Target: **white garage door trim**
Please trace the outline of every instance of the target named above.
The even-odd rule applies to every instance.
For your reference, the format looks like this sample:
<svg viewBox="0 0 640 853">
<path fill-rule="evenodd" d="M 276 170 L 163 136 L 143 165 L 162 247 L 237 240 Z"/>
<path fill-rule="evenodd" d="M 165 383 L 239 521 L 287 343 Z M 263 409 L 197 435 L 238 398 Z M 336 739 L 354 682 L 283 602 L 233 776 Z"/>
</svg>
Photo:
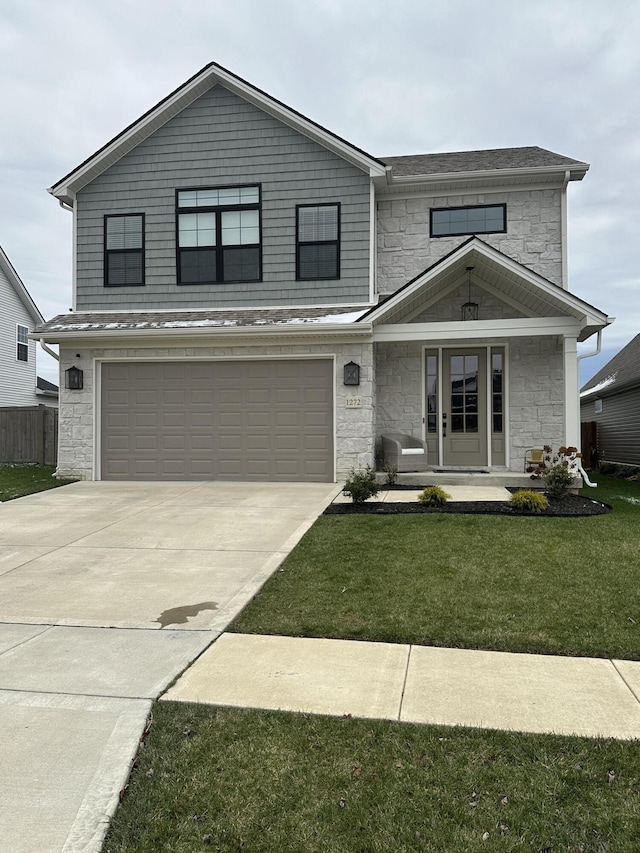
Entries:
<svg viewBox="0 0 640 853">
<path fill-rule="evenodd" d="M 310 354 L 291 354 L 269 355 L 253 354 L 214 356 L 191 356 L 179 358 L 168 356 L 161 357 L 155 356 L 93 358 L 93 414 L 93 480 L 102 480 L 101 462 L 102 458 L 101 438 L 102 434 L 102 365 L 106 363 L 131 362 L 158 362 L 156 363 L 255 361 L 283 361 L 287 360 L 306 361 L 327 360 L 331 361 L 334 380 L 332 384 L 332 400 L 333 482 L 337 482 L 337 401 L 336 376 L 336 353 L 328 352 L 321 352 Z"/>
</svg>

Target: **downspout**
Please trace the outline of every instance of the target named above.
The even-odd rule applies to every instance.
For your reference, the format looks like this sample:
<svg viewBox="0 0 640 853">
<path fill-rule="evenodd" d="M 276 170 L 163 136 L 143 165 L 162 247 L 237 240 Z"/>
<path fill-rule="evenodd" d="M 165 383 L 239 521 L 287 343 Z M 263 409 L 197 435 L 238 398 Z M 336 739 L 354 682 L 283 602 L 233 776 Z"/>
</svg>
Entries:
<svg viewBox="0 0 640 853">
<path fill-rule="evenodd" d="M 43 338 L 39 338 L 39 342 L 43 350 L 51 356 L 57 361 L 59 362 L 59 355 L 49 347 L 46 343 Z"/>
<path fill-rule="evenodd" d="M 596 356 L 601 352 L 602 334 L 602 329 L 599 329 L 597 333 L 597 342 L 596 349 L 592 352 L 581 354 L 577 356 L 578 363 L 583 359 Z M 585 484 L 590 487 L 596 487 L 597 483 L 592 483 L 589 478 L 581 463 L 578 466 L 578 470 Z"/>
<path fill-rule="evenodd" d="M 570 178 L 570 171 L 566 169 L 561 192 L 561 275 L 562 287 L 568 291 L 568 256 L 567 233 L 567 189 Z"/>
</svg>

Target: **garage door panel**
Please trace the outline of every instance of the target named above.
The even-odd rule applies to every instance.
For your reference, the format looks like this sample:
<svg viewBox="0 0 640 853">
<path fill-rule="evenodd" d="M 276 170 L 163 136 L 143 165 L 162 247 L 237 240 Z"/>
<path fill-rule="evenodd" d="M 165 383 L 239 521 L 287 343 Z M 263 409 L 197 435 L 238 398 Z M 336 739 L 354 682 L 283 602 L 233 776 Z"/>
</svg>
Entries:
<svg viewBox="0 0 640 853">
<path fill-rule="evenodd" d="M 110 363 L 102 364 L 102 394 L 101 447 L 102 477 L 106 479 L 181 479 L 300 480 L 333 481 L 333 361 L 326 359 L 315 360 Z"/>
</svg>

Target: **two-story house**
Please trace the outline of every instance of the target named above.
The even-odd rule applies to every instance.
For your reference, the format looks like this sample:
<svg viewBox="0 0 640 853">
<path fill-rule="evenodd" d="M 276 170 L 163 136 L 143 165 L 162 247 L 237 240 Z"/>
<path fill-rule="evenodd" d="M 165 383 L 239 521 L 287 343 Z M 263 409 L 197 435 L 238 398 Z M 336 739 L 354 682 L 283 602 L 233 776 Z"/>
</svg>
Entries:
<svg viewBox="0 0 640 853">
<path fill-rule="evenodd" d="M 0 246 L 0 407 L 33 406 L 41 404 L 57 405 L 57 387 L 36 376 L 36 342 L 29 337 L 35 328 L 43 324 L 44 319 L 21 279 L 5 253 Z"/>
<path fill-rule="evenodd" d="M 399 431 L 427 440 L 429 466 L 521 470 L 526 449 L 541 444 L 579 443 L 577 344 L 608 324 L 607 315 L 567 291 L 567 185 L 584 177 L 589 165 L 536 147 L 384 158 L 373 157 L 216 64 L 211 63 L 49 189 L 74 216 L 73 313 L 53 318 L 38 334 L 60 345 L 62 375 L 75 368 L 61 396 L 59 473 L 91 479 L 218 479 L 334 481 L 354 467 L 372 463 L 382 432 Z"/>
</svg>

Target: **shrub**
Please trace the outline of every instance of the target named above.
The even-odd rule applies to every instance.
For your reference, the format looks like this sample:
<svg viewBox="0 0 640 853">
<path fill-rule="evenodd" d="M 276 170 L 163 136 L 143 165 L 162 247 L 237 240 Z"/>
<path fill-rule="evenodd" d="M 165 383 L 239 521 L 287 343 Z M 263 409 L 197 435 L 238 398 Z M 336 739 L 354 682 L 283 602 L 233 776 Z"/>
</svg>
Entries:
<svg viewBox="0 0 640 853">
<path fill-rule="evenodd" d="M 512 494 L 510 501 L 511 505 L 516 512 L 525 513 L 542 513 L 548 506 L 548 499 L 540 492 L 532 490 L 521 489 Z"/>
<path fill-rule="evenodd" d="M 385 463 L 382 469 L 386 476 L 386 481 L 387 485 L 391 486 L 395 484 L 397 480 L 398 476 L 398 472 L 396 467 L 388 463 Z"/>
<path fill-rule="evenodd" d="M 574 482 L 574 477 L 568 467 L 561 464 L 555 464 L 544 473 L 543 478 L 548 496 L 555 500 L 559 500 L 565 497 L 569 492 Z"/>
<path fill-rule="evenodd" d="M 351 497 L 354 503 L 363 503 L 369 498 L 378 494 L 379 490 L 375 472 L 369 465 L 362 469 L 352 469 L 343 489 L 343 494 L 348 497 Z"/>
<path fill-rule="evenodd" d="M 426 487 L 419 496 L 418 500 L 422 505 L 430 507 L 443 507 L 451 496 L 440 487 L 441 486 L 434 486 Z"/>
<path fill-rule="evenodd" d="M 605 461 L 601 461 L 598 466 L 599 472 L 606 475 L 615 475 L 618 473 L 619 467 L 616 463 L 613 463 Z"/>
<path fill-rule="evenodd" d="M 578 467 L 581 463 L 581 456 L 576 447 L 560 447 L 556 453 L 550 446 L 545 445 L 543 460 L 531 473 L 531 479 L 543 479 L 547 488 L 548 495 L 553 499 L 560 499 L 566 496 L 579 475 Z"/>
</svg>

